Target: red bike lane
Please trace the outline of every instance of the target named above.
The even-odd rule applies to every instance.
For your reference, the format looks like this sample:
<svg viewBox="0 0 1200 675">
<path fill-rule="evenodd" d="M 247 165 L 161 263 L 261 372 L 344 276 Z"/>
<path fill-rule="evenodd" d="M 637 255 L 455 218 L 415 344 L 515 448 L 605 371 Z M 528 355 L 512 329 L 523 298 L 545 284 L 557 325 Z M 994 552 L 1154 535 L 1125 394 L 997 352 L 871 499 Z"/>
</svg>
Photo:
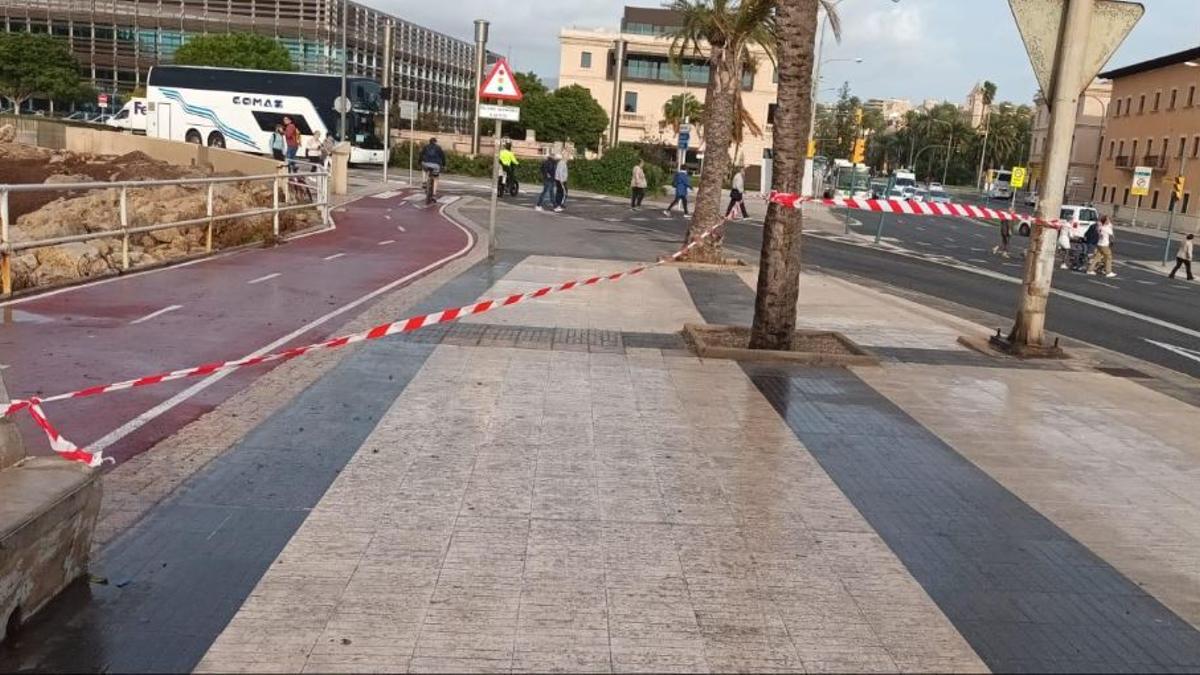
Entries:
<svg viewBox="0 0 1200 675">
<path fill-rule="evenodd" d="M 383 293 L 406 284 L 471 250 L 475 238 L 436 208 L 423 208 L 404 200 L 408 193 L 394 191 L 348 203 L 334 212 L 336 229 L 295 239 L 277 247 L 236 251 L 188 264 L 135 274 L 8 302 L 0 306 L 0 365 L 9 394 L 15 398 L 48 395 L 261 352 L 269 352 L 326 339 Z M 106 454 L 119 462 L 140 453 L 223 402 L 266 371 L 266 365 L 235 372 L 48 404 L 45 413 L 64 435 L 81 446 L 104 446 Z M 30 453 L 50 454 L 46 439 L 23 413 L 16 415 Z"/>
</svg>

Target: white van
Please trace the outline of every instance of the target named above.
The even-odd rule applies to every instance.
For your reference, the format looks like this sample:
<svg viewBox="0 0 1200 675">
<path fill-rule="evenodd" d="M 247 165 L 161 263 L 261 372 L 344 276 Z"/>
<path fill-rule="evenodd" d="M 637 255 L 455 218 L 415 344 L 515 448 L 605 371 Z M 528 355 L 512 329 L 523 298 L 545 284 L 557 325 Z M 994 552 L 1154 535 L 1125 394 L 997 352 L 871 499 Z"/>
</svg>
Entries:
<svg viewBox="0 0 1200 675">
<path fill-rule="evenodd" d="M 147 107 L 145 98 L 132 98 L 117 113 L 104 122 L 107 126 L 144 134 L 147 126 Z"/>
</svg>

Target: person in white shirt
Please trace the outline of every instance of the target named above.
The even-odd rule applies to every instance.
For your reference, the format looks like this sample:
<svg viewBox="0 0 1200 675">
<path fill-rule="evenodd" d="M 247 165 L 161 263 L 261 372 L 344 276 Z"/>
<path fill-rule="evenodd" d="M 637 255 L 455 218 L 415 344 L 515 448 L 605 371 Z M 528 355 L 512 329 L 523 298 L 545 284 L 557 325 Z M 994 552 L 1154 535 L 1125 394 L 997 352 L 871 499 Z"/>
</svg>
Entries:
<svg viewBox="0 0 1200 675">
<path fill-rule="evenodd" d="M 736 208 L 740 209 L 742 219 L 748 219 L 748 213 L 744 201 L 744 173 L 742 169 L 738 167 L 731 181 L 730 201 L 726 211 L 725 217 L 727 220 L 732 218 Z"/>
<path fill-rule="evenodd" d="M 1069 225 L 1062 225 L 1058 231 L 1057 246 L 1060 263 L 1060 269 L 1068 269 L 1071 256 L 1071 252 L 1072 244 L 1070 236 L 1071 229 Z"/>
<path fill-rule="evenodd" d="M 1192 281 L 1194 278 L 1191 265 L 1193 258 L 1193 246 L 1194 234 L 1187 234 L 1185 239 L 1180 242 L 1177 252 L 1176 265 L 1169 275 L 1169 278 L 1174 279 L 1176 274 L 1181 266 L 1186 269 L 1187 280 Z"/>
<path fill-rule="evenodd" d="M 1098 230 L 1098 248 L 1099 258 L 1096 262 L 1094 271 L 1099 275 L 1101 265 L 1104 265 L 1104 275 L 1109 278 L 1117 276 L 1112 270 L 1113 261 L 1112 244 L 1115 238 L 1113 227 L 1107 216 L 1101 218 Z"/>
</svg>

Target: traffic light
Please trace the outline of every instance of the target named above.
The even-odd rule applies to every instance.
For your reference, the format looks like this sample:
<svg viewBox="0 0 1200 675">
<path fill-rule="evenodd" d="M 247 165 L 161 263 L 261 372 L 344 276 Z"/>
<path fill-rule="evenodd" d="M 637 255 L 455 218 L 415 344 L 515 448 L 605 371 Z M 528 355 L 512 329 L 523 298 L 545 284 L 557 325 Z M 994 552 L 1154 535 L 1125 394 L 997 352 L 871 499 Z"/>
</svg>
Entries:
<svg viewBox="0 0 1200 675">
<path fill-rule="evenodd" d="M 816 154 L 816 140 L 809 140 L 807 150 L 807 158 L 810 159 L 814 158 Z"/>
<path fill-rule="evenodd" d="M 855 140 L 853 148 L 852 158 L 852 162 L 856 164 L 864 162 L 865 156 L 865 140 L 860 138 Z"/>
<path fill-rule="evenodd" d="M 1179 201 L 1183 200 L 1185 184 L 1185 176 L 1181 175 L 1177 175 L 1174 179 L 1173 184 L 1173 193 L 1175 200 Z"/>
</svg>

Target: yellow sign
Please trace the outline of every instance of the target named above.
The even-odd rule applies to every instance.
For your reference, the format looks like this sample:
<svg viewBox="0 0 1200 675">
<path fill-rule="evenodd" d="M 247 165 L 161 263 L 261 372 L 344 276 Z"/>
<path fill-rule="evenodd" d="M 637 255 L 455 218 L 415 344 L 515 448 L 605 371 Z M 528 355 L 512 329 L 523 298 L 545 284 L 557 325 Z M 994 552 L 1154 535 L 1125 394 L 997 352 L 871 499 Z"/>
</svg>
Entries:
<svg viewBox="0 0 1200 675">
<path fill-rule="evenodd" d="M 816 154 L 816 140 L 809 140 L 807 150 L 807 158 L 812 159 Z"/>
<path fill-rule="evenodd" d="M 1018 166 L 1012 168 L 1010 182 L 1011 187 L 1016 188 L 1020 188 L 1024 186 L 1026 177 L 1026 168 Z"/>
<path fill-rule="evenodd" d="M 865 140 L 861 139 L 856 139 L 854 143 L 853 150 L 852 162 L 856 164 L 864 162 L 865 156 Z"/>
<path fill-rule="evenodd" d="M 1152 178 L 1152 167 L 1136 166 L 1134 170 L 1130 194 L 1136 196 L 1144 196 L 1148 195 Z"/>
</svg>

